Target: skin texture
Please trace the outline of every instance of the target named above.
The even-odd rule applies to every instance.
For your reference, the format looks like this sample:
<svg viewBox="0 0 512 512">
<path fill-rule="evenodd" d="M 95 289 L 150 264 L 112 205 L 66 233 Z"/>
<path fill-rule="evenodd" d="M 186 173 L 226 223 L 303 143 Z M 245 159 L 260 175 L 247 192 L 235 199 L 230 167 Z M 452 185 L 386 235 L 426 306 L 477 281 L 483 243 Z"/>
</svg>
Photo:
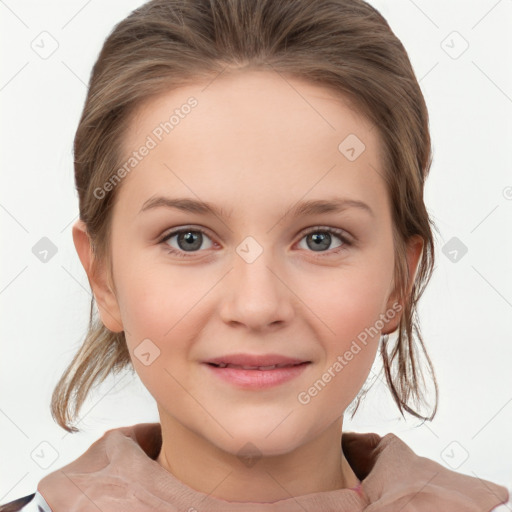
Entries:
<svg viewBox="0 0 512 512">
<path fill-rule="evenodd" d="M 369 337 L 367 343 L 308 404 L 299 403 L 297 394 L 310 388 L 348 349 L 360 333 L 371 326 L 397 302 L 392 293 L 394 261 L 391 208 L 382 175 L 380 139 L 377 130 L 342 98 L 327 89 L 268 71 L 244 71 L 168 92 L 139 106 L 124 140 L 127 157 L 144 143 L 155 128 L 193 95 L 199 102 L 122 181 L 114 209 L 112 231 L 113 285 L 103 265 L 93 272 L 89 240 L 81 220 L 72 227 L 75 246 L 86 271 L 105 326 L 116 333 L 124 330 L 135 370 L 157 403 L 164 441 L 157 462 L 190 487 L 224 500 L 265 502 L 356 485 L 358 481 L 339 447 L 344 413 L 365 382 L 375 358 L 380 336 Z M 313 362 L 295 379 L 265 390 L 241 390 L 217 378 L 201 361 L 231 353 L 280 354 Z M 329 199 L 336 197 L 358 199 L 372 207 L 373 216 L 360 209 L 295 217 L 284 214 L 300 200 Z M 162 207 L 139 213 L 145 201 L 155 195 L 199 199 L 218 205 L 229 218 L 186 212 Z M 160 244 L 165 235 L 178 228 L 205 229 L 201 248 L 186 252 L 177 235 Z M 343 244 L 336 234 L 317 251 L 306 229 L 316 227 L 319 234 L 327 228 L 340 228 L 353 243 L 334 254 Z M 337 147 L 351 133 L 365 144 L 365 150 L 352 162 Z M 147 366 L 133 353 L 145 338 L 160 350 L 159 356 Z M 237 248 L 250 235 L 263 251 L 251 264 L 237 253 Z M 414 276 L 423 245 L 419 238 L 408 244 L 409 275 Z M 237 455 L 248 443 L 260 458 L 250 466 Z M 398 325 L 399 313 L 382 328 L 382 333 L 392 333 Z M 188 258 L 167 254 L 171 247 L 185 254 Z"/>
</svg>

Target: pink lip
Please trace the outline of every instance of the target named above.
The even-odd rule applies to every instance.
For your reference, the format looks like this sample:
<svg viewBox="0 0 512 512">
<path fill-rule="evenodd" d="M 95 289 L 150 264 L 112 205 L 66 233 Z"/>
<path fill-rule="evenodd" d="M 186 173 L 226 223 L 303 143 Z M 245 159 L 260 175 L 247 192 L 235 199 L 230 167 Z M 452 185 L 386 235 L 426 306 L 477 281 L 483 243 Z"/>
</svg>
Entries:
<svg viewBox="0 0 512 512">
<path fill-rule="evenodd" d="M 279 355 L 277 354 L 258 355 L 244 354 L 232 354 L 211 359 L 204 362 L 205 366 L 217 376 L 222 379 L 236 386 L 248 389 L 262 389 L 278 385 L 288 381 L 300 375 L 311 362 Z M 274 369 L 269 367 L 280 365 Z M 223 366 L 215 366 L 214 364 L 221 365 Z"/>
</svg>

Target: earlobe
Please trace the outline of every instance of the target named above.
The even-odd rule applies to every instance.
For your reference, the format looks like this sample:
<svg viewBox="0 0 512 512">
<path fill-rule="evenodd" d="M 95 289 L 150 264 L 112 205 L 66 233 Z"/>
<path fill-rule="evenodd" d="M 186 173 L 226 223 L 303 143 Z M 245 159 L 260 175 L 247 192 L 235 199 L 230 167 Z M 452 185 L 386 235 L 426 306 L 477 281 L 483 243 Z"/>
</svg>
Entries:
<svg viewBox="0 0 512 512">
<path fill-rule="evenodd" d="M 72 231 L 74 244 L 82 265 L 86 273 L 99 310 L 101 319 L 106 328 L 113 332 L 123 332 L 123 327 L 119 307 L 117 299 L 108 282 L 107 272 L 105 266 L 102 262 L 95 261 L 90 239 L 85 224 L 80 218 L 73 226 Z"/>
<path fill-rule="evenodd" d="M 407 248 L 407 258 L 409 281 L 409 285 L 406 291 L 406 297 L 398 301 L 396 290 L 389 298 L 386 311 L 392 310 L 396 311 L 398 308 L 397 302 L 400 304 L 400 310 L 381 332 L 383 334 L 389 334 L 393 332 L 398 328 L 401 316 L 402 316 L 404 307 L 404 301 L 409 299 L 415 281 L 424 247 L 424 240 L 419 235 L 415 235 L 408 241 Z"/>
</svg>

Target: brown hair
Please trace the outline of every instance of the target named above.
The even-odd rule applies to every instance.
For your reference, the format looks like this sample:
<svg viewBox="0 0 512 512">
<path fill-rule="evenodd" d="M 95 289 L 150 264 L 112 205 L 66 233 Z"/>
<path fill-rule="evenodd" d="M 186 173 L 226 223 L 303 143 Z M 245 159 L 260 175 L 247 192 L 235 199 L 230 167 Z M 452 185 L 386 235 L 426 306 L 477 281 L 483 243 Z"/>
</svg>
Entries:
<svg viewBox="0 0 512 512">
<path fill-rule="evenodd" d="M 121 184 L 108 191 L 100 201 L 94 191 L 106 184 L 122 163 L 121 149 L 123 136 L 136 108 L 149 98 L 177 87 L 212 79 L 221 73 L 238 72 L 247 69 L 267 69 L 332 89 L 355 103 L 360 113 L 370 119 L 378 131 L 384 147 L 384 179 L 391 199 L 395 254 L 394 287 L 403 305 L 397 337 L 389 355 L 386 335 L 380 349 L 387 383 L 402 415 L 404 410 L 423 420 L 432 420 L 437 410 L 438 389 L 433 367 L 422 340 L 415 307 L 431 275 L 434 264 L 434 243 L 430 219 L 423 201 L 423 186 L 431 165 L 431 144 L 426 105 L 406 51 L 379 12 L 361 0 L 154 0 L 138 8 L 116 26 L 106 40 L 92 71 L 87 97 L 74 142 L 75 180 L 79 198 L 80 219 L 85 223 L 93 249 L 94 261 L 106 262 L 111 273 L 109 238 L 113 204 Z M 91 300 L 89 328 L 83 343 L 57 384 L 52 395 L 51 412 L 57 423 L 68 432 L 80 431 L 71 425 L 94 384 L 100 384 L 110 374 L 132 367 L 124 333 L 110 332 L 93 313 L 94 296 Z M 409 406 L 410 399 L 416 404 L 426 403 L 423 377 L 414 340 L 414 330 L 435 388 L 435 405 L 430 417 L 421 416 Z M 416 277 L 409 294 L 405 243 L 416 234 L 425 242 Z M 362 394 L 356 397 L 358 407 Z"/>
</svg>

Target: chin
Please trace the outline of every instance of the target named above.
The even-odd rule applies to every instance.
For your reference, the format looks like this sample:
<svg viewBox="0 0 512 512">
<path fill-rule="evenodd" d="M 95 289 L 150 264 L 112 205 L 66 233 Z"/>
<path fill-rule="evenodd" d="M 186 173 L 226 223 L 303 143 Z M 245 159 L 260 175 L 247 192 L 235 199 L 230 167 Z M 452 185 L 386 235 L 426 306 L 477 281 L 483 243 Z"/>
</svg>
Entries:
<svg viewBox="0 0 512 512">
<path fill-rule="evenodd" d="M 244 425 L 230 423 L 237 426 L 229 430 L 232 437 L 225 435 L 220 439 L 210 439 L 210 441 L 220 449 L 228 453 L 244 458 L 256 458 L 284 455 L 294 450 L 306 442 L 306 431 L 302 431 L 298 425 L 290 423 L 285 426 L 279 424 L 282 418 L 277 421 L 261 421 L 255 420 L 253 424 L 247 423 Z"/>
</svg>

